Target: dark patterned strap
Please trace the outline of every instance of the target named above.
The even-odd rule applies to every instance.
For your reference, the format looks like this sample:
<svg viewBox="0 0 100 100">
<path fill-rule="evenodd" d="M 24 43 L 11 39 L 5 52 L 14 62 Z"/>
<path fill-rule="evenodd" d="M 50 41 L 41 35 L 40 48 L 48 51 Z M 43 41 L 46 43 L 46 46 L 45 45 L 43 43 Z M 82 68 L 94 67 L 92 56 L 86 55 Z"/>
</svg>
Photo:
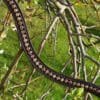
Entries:
<svg viewBox="0 0 100 100">
<path fill-rule="evenodd" d="M 27 29 L 22 13 L 18 5 L 15 0 L 3 0 L 8 7 L 13 16 L 13 18 L 14 18 L 18 33 L 19 37 L 19 38 L 21 42 L 22 47 L 26 53 L 32 65 L 47 77 L 56 82 L 66 86 L 71 87 L 84 88 L 87 92 L 94 93 L 92 94 L 99 96 L 100 98 L 100 86 L 97 86 L 91 83 L 83 81 L 84 80 L 75 79 L 68 77 L 62 74 L 56 72 L 45 65 L 40 59 L 35 52 L 30 41 L 29 35 Z"/>
</svg>

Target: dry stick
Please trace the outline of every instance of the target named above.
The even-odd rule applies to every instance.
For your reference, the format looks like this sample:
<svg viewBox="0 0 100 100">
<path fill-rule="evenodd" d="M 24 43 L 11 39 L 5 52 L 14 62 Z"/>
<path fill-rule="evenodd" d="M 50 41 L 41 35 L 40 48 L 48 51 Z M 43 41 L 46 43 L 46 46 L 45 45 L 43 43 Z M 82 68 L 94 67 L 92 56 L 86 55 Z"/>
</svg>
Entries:
<svg viewBox="0 0 100 100">
<path fill-rule="evenodd" d="M 53 53 L 55 56 L 56 52 L 56 47 L 57 43 L 56 45 L 57 41 L 57 31 L 59 22 L 58 21 L 57 26 L 56 24 L 54 31 L 53 29 L 53 34 L 51 34 L 55 36 L 53 36 L 54 40 Z"/>
<path fill-rule="evenodd" d="M 84 62 L 85 58 L 84 60 L 85 54 L 85 50 L 83 45 L 82 38 L 79 34 L 83 34 L 82 33 L 81 29 L 80 31 L 81 27 L 80 28 L 81 25 L 79 21 L 78 17 L 73 7 L 71 7 L 68 9 L 73 19 L 73 23 L 75 24 L 75 28 L 77 32 L 78 36 L 77 37 L 80 49 L 82 58 L 82 67 L 84 76 L 84 80 L 87 81 L 86 69 L 84 63 L 85 65 L 85 60 Z"/>
<path fill-rule="evenodd" d="M 95 74 L 93 79 L 92 82 L 93 83 L 95 83 L 100 74 L 100 68 L 98 68 L 96 74 Z"/>
<path fill-rule="evenodd" d="M 69 6 L 68 9 L 70 14 L 72 18 L 73 23 L 74 23 L 77 34 L 80 34 L 85 32 L 83 31 L 78 17 L 73 7 L 74 6 Z M 82 59 L 80 60 L 82 60 L 81 63 L 82 63 L 81 66 L 82 64 L 83 74 L 84 80 L 87 81 L 87 77 L 85 63 L 85 58 L 84 60 L 85 56 L 85 51 L 82 41 L 82 37 L 78 35 L 78 37 L 77 37 L 80 48 L 81 54 Z M 68 4 L 70 2 L 67 0 Z M 81 30 L 80 31 L 80 29 L 81 29 Z"/>
<path fill-rule="evenodd" d="M 66 16 L 62 15 L 61 16 L 65 25 L 66 32 L 67 30 L 69 34 L 68 33 L 69 41 L 70 44 L 68 45 L 70 45 L 72 49 L 71 53 L 72 52 L 73 63 L 74 73 L 73 77 L 76 78 L 78 77 L 78 73 L 77 62 L 77 57 L 75 45 L 73 40 L 72 35 L 73 34 L 71 28 L 71 27 Z M 69 96 L 68 92 L 70 91 L 70 89 L 69 87 L 66 91 L 66 94 L 64 98 L 65 100 L 68 94 Z"/>
<path fill-rule="evenodd" d="M 55 5 L 60 9 L 59 14 L 62 17 L 62 20 L 64 20 L 65 23 L 64 22 L 65 26 L 67 29 L 66 30 L 68 29 L 68 33 L 69 33 L 68 37 L 70 42 L 69 42 L 72 50 L 72 56 L 73 56 L 73 65 L 74 65 L 74 76 L 75 76 L 75 78 L 77 78 L 77 62 L 76 61 L 78 61 L 76 60 L 76 49 L 74 45 L 74 43 L 72 37 L 70 35 L 74 33 L 71 31 L 71 28 L 69 22 L 67 21 L 67 18 L 63 16 L 63 12 L 65 12 L 65 9 L 68 7 L 65 7 L 65 5 L 60 4 L 60 2 L 56 0 L 55 1 L 53 1 Z M 67 28 L 67 26 L 69 27 Z M 52 1 L 52 0 L 51 0 Z M 68 4 L 69 5 L 69 4 Z M 66 25 L 67 25 L 67 26 Z M 69 25 L 69 26 L 68 26 Z"/>
<path fill-rule="evenodd" d="M 6 16 L 3 22 L 4 24 L 4 26 L 8 24 L 8 20 L 9 20 L 11 14 L 10 11 L 8 11 Z"/>
<path fill-rule="evenodd" d="M 96 41 L 91 44 L 85 44 L 84 42 L 84 45 L 88 48 L 92 46 L 100 43 L 100 40 L 98 40 Z"/>
<path fill-rule="evenodd" d="M 67 96 L 68 96 L 71 89 L 69 88 L 67 89 L 66 90 L 66 94 L 63 99 L 64 100 L 66 100 Z M 66 23 L 64 25 L 64 20 L 61 20 L 62 23 L 66 30 L 66 25 L 65 27 Z M 72 35 L 74 34 L 70 34 L 70 38 Z M 65 23 L 66 21 L 66 16 L 65 18 Z M 77 63 L 79 63 L 78 60 Z M 78 75 L 78 70 L 77 73 Z M 74 42 L 73 43 L 74 45 Z M 75 60 L 75 59 L 74 58 L 74 60 Z M 77 66 L 77 68 L 78 68 L 78 67 Z"/>
<path fill-rule="evenodd" d="M 59 23 L 59 20 L 58 20 L 54 28 L 53 27 L 52 38 L 51 36 L 52 40 L 53 44 L 52 42 L 53 46 L 53 50 L 52 48 L 53 54 L 53 63 L 55 63 L 55 59 L 56 51 L 57 39 L 57 31 Z"/>
<path fill-rule="evenodd" d="M 8 21 L 10 17 L 11 13 L 8 11 L 5 18 L 4 18 L 2 30 L 1 28 L 0 32 L 0 36 L 1 36 L 3 32 L 5 27 L 8 23 Z"/>
<path fill-rule="evenodd" d="M 72 32 L 71 27 L 68 21 L 68 20 L 65 15 L 61 15 L 61 17 L 65 25 L 65 28 L 68 33 L 69 41 L 70 44 L 68 45 L 70 45 L 72 49 L 72 53 L 73 63 L 74 69 L 74 73 L 73 77 L 76 78 L 77 78 L 78 73 L 77 70 L 77 65 L 76 52 L 75 47 L 72 36 L 71 37 Z M 70 89 L 69 87 L 68 92 Z"/>
<path fill-rule="evenodd" d="M 99 10 L 96 6 L 100 5 L 95 2 L 91 0 L 91 3 L 96 12 L 97 16 L 100 22 L 100 19 Z M 95 0 L 95 1 L 96 1 L 97 0 Z M 99 0 L 98 1 L 100 2 Z"/>
<path fill-rule="evenodd" d="M 7 82 L 8 78 L 11 74 L 14 68 L 18 62 L 22 54 L 23 50 L 20 48 L 18 52 L 12 62 L 7 72 L 3 78 L 2 79 L 0 85 L 0 90 L 4 89 L 2 90 L 4 90 L 5 84 Z"/>
<path fill-rule="evenodd" d="M 51 14 L 51 11 L 49 5 L 51 5 L 49 4 L 48 0 L 46 0 L 45 4 L 46 3 L 46 10 L 49 16 L 50 21 L 53 18 Z M 46 23 L 46 28 L 47 28 L 47 23 Z M 47 19 L 47 16 L 46 16 L 46 19 Z M 47 22 L 47 21 L 46 21 Z"/>
<path fill-rule="evenodd" d="M 38 51 L 40 51 L 38 53 L 39 57 L 41 53 L 48 38 L 54 27 L 59 18 L 57 15 L 55 18 L 54 16 L 54 18 L 50 25 L 46 34 L 40 44 Z"/>
<path fill-rule="evenodd" d="M 93 79 L 92 80 L 92 81 L 90 82 L 95 83 L 100 74 L 100 68 L 98 67 Z M 87 93 L 85 97 L 85 100 L 88 100 L 89 96 L 92 100 L 90 93 Z M 99 57 L 98 56 L 98 58 L 99 58 Z"/>
<path fill-rule="evenodd" d="M 78 73 L 77 70 L 77 58 L 76 49 L 73 39 L 71 35 L 73 33 L 71 29 L 71 27 L 66 16 L 63 15 L 61 16 L 64 21 L 65 25 L 66 31 L 68 31 L 69 43 L 69 44 L 71 47 L 72 56 L 73 60 L 74 74 L 74 78 L 77 78 Z"/>
<path fill-rule="evenodd" d="M 69 64 L 69 61 L 70 63 L 72 59 L 73 58 L 69 57 L 68 61 L 65 62 L 64 67 L 61 71 L 63 73 L 65 69 L 66 69 L 68 64 Z"/>
<path fill-rule="evenodd" d="M 93 62 L 100 68 L 100 62 L 99 62 L 93 58 L 88 55 L 85 55 L 86 59 L 87 58 Z"/>
</svg>

